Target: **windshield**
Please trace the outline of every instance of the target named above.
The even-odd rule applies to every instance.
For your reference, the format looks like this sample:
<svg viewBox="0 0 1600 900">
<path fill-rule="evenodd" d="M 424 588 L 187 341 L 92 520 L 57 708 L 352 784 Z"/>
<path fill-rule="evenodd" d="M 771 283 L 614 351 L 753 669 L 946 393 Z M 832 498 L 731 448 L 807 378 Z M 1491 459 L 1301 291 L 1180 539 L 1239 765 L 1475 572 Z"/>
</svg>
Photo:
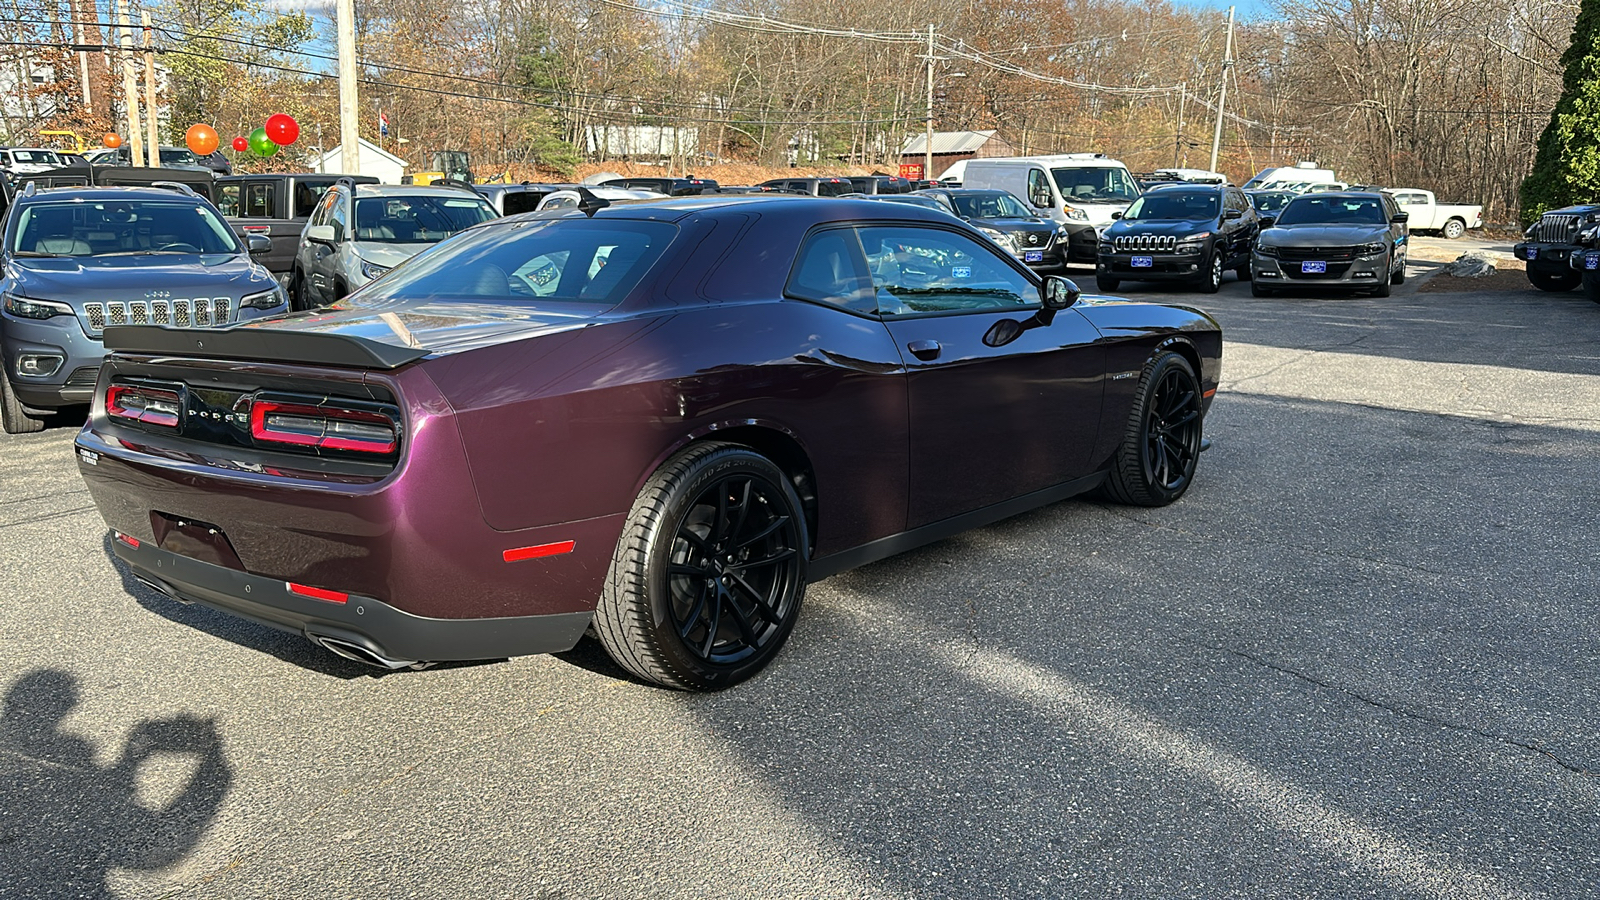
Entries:
<svg viewBox="0 0 1600 900">
<path fill-rule="evenodd" d="M 494 210 L 482 198 L 446 196 L 412 196 L 358 198 L 355 210 L 355 238 L 359 241 L 398 243 L 437 243 L 472 226 L 496 217 Z"/>
<path fill-rule="evenodd" d="M 181 200 L 167 201 L 135 200 L 72 201 L 24 205 L 17 218 L 11 248 L 18 256 L 69 256 L 80 257 L 125 254 L 166 253 L 240 253 L 239 243 L 231 229 L 205 205 Z"/>
<path fill-rule="evenodd" d="M 10 150 L 14 164 L 37 164 L 60 165 L 61 161 L 59 157 L 54 151 L 44 150 Z"/>
<path fill-rule="evenodd" d="M 1067 203 L 1104 203 L 1129 202 L 1139 197 L 1139 189 L 1125 169 L 1118 167 L 1062 167 L 1051 169 L 1052 175 L 1061 194 Z"/>
<path fill-rule="evenodd" d="M 645 275 L 677 233 L 676 227 L 666 223 L 607 219 L 560 218 L 520 222 L 516 227 L 492 227 L 479 230 L 418 256 L 360 293 L 363 298 L 395 299 L 436 298 L 497 303 L 546 300 L 613 306 Z"/>
<path fill-rule="evenodd" d="M 179 148 L 162 148 L 159 155 L 162 166 L 171 167 L 187 167 L 204 168 L 204 164 L 199 157 L 187 149 Z"/>
<path fill-rule="evenodd" d="M 1381 200 L 1374 197 L 1301 196 L 1285 206 L 1277 221 L 1278 225 L 1318 224 L 1337 225 L 1383 225 L 1387 221 Z"/>
<path fill-rule="evenodd" d="M 950 195 L 952 202 L 959 215 L 968 218 L 1033 218 L 1032 214 L 1010 193 L 1002 191 L 979 193 L 958 193 Z"/>
<path fill-rule="evenodd" d="M 1204 220 L 1216 218 L 1221 201 L 1216 191 L 1193 191 L 1178 189 L 1166 189 L 1147 194 L 1135 201 L 1128 209 L 1124 216 L 1124 220 Z"/>
</svg>

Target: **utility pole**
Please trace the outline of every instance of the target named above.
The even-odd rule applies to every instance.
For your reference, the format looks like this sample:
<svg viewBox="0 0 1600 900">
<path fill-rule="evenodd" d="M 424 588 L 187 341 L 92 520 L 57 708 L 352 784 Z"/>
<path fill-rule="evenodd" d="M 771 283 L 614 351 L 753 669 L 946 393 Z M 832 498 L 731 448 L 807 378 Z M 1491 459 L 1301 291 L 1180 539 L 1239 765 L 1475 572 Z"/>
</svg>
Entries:
<svg viewBox="0 0 1600 900">
<path fill-rule="evenodd" d="M 934 27 L 931 23 L 928 27 L 928 36 L 926 62 L 926 85 L 927 89 L 925 145 L 923 180 L 931 180 L 932 172 L 932 147 L 934 128 Z"/>
<path fill-rule="evenodd" d="M 1228 10 L 1227 33 L 1220 91 L 1218 96 L 1217 111 L 1209 170 L 1216 171 L 1220 146 L 1229 73 L 1233 65 L 1231 54 L 1234 26 L 1234 7 L 1230 6 Z"/>
<path fill-rule="evenodd" d="M 122 0 L 115 1 L 118 24 L 118 39 L 122 58 L 130 166 L 144 166 L 143 144 L 139 122 L 139 108 L 136 67 L 134 56 L 134 45 L 127 8 Z"/>
<path fill-rule="evenodd" d="M 1174 167 L 1177 168 L 1182 166 L 1181 158 L 1184 128 L 1185 123 L 1184 119 L 1187 89 L 1187 83 L 1183 81 L 1180 85 L 1180 103 L 1178 110 L 1174 155 Z"/>
<path fill-rule="evenodd" d="M 160 155 L 157 118 L 158 108 L 156 73 L 154 62 L 153 39 L 150 14 L 146 11 L 141 11 L 141 20 L 144 38 L 144 62 L 146 95 L 146 119 L 149 151 L 148 155 L 150 167 L 160 167 Z"/>
<path fill-rule="evenodd" d="M 79 62 L 79 70 L 83 102 L 86 113 L 93 114 L 93 102 L 90 84 L 90 71 L 88 59 L 88 50 L 80 49 L 77 54 Z M 78 11 L 78 7 L 76 3 L 72 7 L 73 13 L 75 34 L 80 48 L 88 46 L 87 28 Z"/>
<path fill-rule="evenodd" d="M 341 141 L 342 154 L 341 165 L 342 174 L 361 175 L 359 135 L 359 114 L 354 14 L 354 0 L 336 0 L 336 19 Z"/>
</svg>

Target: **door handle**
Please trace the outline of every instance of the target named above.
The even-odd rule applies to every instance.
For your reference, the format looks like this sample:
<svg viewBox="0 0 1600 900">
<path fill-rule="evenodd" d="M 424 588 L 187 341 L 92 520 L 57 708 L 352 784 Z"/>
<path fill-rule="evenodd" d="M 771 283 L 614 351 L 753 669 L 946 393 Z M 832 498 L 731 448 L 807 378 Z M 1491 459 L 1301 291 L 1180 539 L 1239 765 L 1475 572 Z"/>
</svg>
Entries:
<svg viewBox="0 0 1600 900">
<path fill-rule="evenodd" d="M 941 345 L 936 340 L 919 340 L 910 343 L 907 348 L 917 358 L 924 361 L 930 361 L 935 359 L 940 355 Z"/>
</svg>

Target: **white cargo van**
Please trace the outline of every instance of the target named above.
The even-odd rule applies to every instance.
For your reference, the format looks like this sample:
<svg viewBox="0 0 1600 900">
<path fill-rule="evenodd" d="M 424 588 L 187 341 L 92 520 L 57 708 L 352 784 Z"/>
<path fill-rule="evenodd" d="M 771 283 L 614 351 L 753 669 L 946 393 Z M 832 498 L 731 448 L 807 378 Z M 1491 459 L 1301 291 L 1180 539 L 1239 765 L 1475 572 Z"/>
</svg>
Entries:
<svg viewBox="0 0 1600 900">
<path fill-rule="evenodd" d="M 1321 168 L 1314 162 L 1300 162 L 1294 166 L 1284 167 L 1267 167 L 1243 185 L 1244 190 L 1254 190 L 1285 189 L 1292 185 L 1303 184 L 1330 183 L 1338 181 L 1333 170 Z"/>
<path fill-rule="evenodd" d="M 968 161 L 963 177 L 963 187 L 1006 190 L 1024 201 L 1042 217 L 1048 217 L 1061 224 L 1070 239 L 1068 261 L 1092 263 L 1096 260 L 1098 229 L 1111 224 L 1114 214 L 1123 212 L 1140 193 L 1137 183 L 1124 165 L 1101 154 L 1082 153 L 1044 156 L 974 159 Z"/>
</svg>

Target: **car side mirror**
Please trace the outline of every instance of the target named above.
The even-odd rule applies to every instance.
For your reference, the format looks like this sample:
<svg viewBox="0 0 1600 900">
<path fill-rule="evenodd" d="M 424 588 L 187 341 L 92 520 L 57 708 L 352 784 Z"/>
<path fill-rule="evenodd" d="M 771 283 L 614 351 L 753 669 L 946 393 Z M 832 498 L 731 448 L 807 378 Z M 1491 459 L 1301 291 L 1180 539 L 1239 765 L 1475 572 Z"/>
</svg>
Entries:
<svg viewBox="0 0 1600 900">
<path fill-rule="evenodd" d="M 1269 228 L 1276 224 L 1277 218 L 1276 216 L 1262 216 L 1259 221 L 1259 227 L 1263 229 Z"/>
<path fill-rule="evenodd" d="M 249 254 L 252 256 L 270 252 L 273 246 L 271 238 L 266 235 L 252 233 L 246 236 L 246 246 Z"/>
<path fill-rule="evenodd" d="M 1409 219 L 1409 213 L 1403 211 L 1395 214 L 1390 221 L 1395 224 L 1401 224 L 1406 223 Z"/>
<path fill-rule="evenodd" d="M 1113 220 L 1118 220 L 1123 219 L 1124 213 L 1120 211 L 1112 212 L 1110 218 Z"/>
<path fill-rule="evenodd" d="M 1074 282 L 1062 276 L 1053 275 L 1045 277 L 1041 292 L 1041 298 L 1044 308 L 1048 310 L 1058 310 L 1067 309 L 1075 305 L 1081 299 L 1081 291 Z"/>
<path fill-rule="evenodd" d="M 311 242 L 327 244 L 331 245 L 336 242 L 336 232 L 332 225 L 316 225 L 307 227 L 304 234 L 306 240 Z"/>
<path fill-rule="evenodd" d="M 1242 211 L 1235 209 L 1226 209 L 1223 213 L 1223 220 L 1234 220 L 1242 217 Z"/>
</svg>

